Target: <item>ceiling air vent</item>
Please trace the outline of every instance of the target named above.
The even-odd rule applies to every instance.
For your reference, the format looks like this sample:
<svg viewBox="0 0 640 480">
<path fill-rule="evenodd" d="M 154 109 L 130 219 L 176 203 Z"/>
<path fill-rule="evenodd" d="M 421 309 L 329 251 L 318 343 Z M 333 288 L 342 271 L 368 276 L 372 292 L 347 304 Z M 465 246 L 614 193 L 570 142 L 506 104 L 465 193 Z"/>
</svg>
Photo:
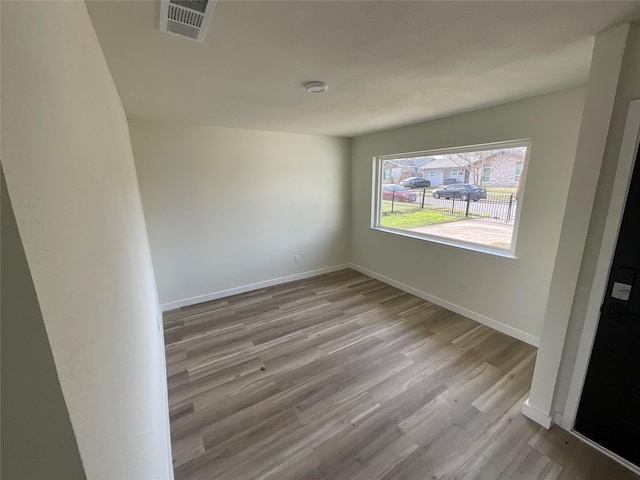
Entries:
<svg viewBox="0 0 640 480">
<path fill-rule="evenodd" d="M 159 27 L 160 31 L 171 33 L 194 40 L 202 43 L 213 17 L 213 13 L 217 0 L 161 0 L 160 19 Z"/>
</svg>

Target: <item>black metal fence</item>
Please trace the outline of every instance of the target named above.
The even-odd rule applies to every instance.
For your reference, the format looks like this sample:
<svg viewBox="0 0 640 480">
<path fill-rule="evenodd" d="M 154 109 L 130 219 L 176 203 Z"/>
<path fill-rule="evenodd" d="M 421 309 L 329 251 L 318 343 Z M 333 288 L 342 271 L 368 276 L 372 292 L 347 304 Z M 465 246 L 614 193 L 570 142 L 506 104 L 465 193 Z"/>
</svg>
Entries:
<svg viewBox="0 0 640 480">
<path fill-rule="evenodd" d="M 431 192 L 425 189 L 411 191 L 417 195 L 414 201 L 409 198 L 394 199 L 383 201 L 382 213 L 408 213 L 419 210 L 429 210 L 455 216 L 459 216 L 492 222 L 514 224 L 515 216 L 518 203 L 515 194 L 494 194 L 488 193 L 486 199 L 473 200 L 473 197 L 467 199 L 455 198 L 448 199 L 441 197 L 437 199 L 432 196 Z"/>
</svg>

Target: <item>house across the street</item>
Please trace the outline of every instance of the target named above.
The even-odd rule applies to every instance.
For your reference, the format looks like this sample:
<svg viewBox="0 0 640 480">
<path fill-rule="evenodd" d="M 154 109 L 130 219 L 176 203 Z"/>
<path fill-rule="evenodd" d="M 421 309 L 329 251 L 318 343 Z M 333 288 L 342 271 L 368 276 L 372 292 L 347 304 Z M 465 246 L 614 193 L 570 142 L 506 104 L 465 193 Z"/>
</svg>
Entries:
<svg viewBox="0 0 640 480">
<path fill-rule="evenodd" d="M 434 186 L 450 183 L 469 183 L 480 186 L 491 187 L 506 187 L 517 188 L 524 165 L 524 149 L 503 149 L 483 152 L 473 152 L 473 154 L 452 154 L 402 159 L 386 160 L 383 167 L 383 183 L 398 183 L 407 178 L 416 176 L 426 178 Z"/>
</svg>

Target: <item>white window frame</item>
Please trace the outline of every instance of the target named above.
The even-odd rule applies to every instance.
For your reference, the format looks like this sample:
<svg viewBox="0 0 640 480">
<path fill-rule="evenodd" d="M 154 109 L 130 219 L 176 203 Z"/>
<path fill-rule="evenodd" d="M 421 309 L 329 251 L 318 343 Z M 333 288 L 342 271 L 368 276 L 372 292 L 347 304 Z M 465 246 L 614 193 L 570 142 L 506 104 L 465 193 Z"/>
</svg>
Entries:
<svg viewBox="0 0 640 480">
<path fill-rule="evenodd" d="M 518 161 L 515 165 L 515 169 L 514 182 L 518 183 L 522 172 L 522 170 L 523 165 L 522 161 Z"/>
<path fill-rule="evenodd" d="M 523 207 L 527 173 L 532 145 L 532 139 L 515 140 L 430 150 L 419 151 L 377 156 L 373 158 L 371 217 L 370 228 L 376 231 L 458 248 L 513 260 L 517 259 L 518 236 L 521 214 Z M 526 151 L 521 172 L 521 179 L 518 194 L 518 201 L 511 242 L 509 249 L 494 247 L 482 244 L 433 235 L 380 226 L 382 203 L 381 189 L 382 185 L 382 166 L 384 161 L 389 160 L 415 157 L 488 150 L 495 150 L 503 148 L 514 148 L 517 147 L 526 147 Z"/>
<path fill-rule="evenodd" d="M 491 163 L 485 163 L 483 167 L 483 174 L 481 178 L 481 184 L 488 183 L 492 182 L 491 181 L 491 177 L 492 169 L 493 167 Z M 488 167 L 488 171 L 487 173 L 487 169 Z"/>
</svg>

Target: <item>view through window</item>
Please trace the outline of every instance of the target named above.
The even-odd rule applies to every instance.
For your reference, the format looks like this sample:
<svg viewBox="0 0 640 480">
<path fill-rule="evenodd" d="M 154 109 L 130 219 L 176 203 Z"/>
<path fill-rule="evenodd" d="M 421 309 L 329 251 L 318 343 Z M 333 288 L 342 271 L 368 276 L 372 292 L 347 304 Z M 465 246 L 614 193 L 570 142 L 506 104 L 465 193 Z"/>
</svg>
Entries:
<svg viewBox="0 0 640 480">
<path fill-rule="evenodd" d="M 466 147 L 413 154 L 409 156 L 389 156 L 377 158 L 377 184 L 375 212 L 373 226 L 387 231 L 430 239 L 447 240 L 451 243 L 469 247 L 479 246 L 497 251 L 514 253 L 518 213 L 522 195 L 526 161 L 530 143 L 525 140 L 484 146 Z"/>
</svg>

